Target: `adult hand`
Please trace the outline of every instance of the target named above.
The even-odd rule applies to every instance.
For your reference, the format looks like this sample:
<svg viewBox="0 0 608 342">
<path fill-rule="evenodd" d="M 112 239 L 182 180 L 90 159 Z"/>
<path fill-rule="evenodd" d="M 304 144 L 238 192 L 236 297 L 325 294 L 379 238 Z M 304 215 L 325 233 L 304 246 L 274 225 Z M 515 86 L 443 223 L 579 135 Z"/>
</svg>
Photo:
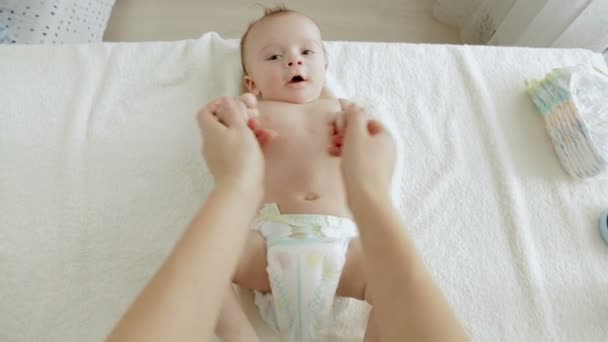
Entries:
<svg viewBox="0 0 608 342">
<path fill-rule="evenodd" d="M 264 169 L 263 156 L 255 136 L 268 134 L 261 130 L 255 131 L 249 127 L 256 105 L 255 100 L 246 94 L 239 98 L 223 97 L 214 100 L 198 112 L 197 117 L 203 138 L 203 145 L 202 152 L 205 160 L 218 186 L 232 185 L 243 186 L 248 190 L 262 190 Z"/>
<path fill-rule="evenodd" d="M 361 196 L 367 196 L 375 194 L 388 194 L 394 169 L 396 157 L 396 150 L 394 140 L 386 128 L 379 122 L 369 118 L 364 108 L 351 102 L 340 99 L 344 114 L 337 116 L 334 122 L 333 139 L 333 145 L 330 149 L 330 154 L 341 157 L 341 169 L 347 193 L 349 204 L 354 199 Z"/>
<path fill-rule="evenodd" d="M 248 93 L 244 93 L 239 99 L 246 105 L 247 109 L 248 116 L 247 123 L 250 129 L 252 129 L 261 147 L 263 147 L 267 144 L 273 139 L 279 135 L 276 131 L 263 128 L 258 119 L 259 115 L 259 111 L 257 107 L 257 99 L 254 94 Z"/>
</svg>

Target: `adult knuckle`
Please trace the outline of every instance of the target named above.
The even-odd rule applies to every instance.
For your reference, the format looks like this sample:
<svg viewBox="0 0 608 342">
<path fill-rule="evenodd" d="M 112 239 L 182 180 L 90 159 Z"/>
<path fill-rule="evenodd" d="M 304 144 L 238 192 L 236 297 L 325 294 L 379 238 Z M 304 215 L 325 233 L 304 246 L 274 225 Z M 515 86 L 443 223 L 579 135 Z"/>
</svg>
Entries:
<svg viewBox="0 0 608 342">
<path fill-rule="evenodd" d="M 227 106 L 233 107 L 237 107 L 241 102 L 240 100 L 233 98 L 229 98 L 226 102 Z"/>
<path fill-rule="evenodd" d="M 230 103 L 231 98 L 227 96 L 223 96 L 218 99 L 218 104 L 221 105 L 226 105 Z"/>
</svg>

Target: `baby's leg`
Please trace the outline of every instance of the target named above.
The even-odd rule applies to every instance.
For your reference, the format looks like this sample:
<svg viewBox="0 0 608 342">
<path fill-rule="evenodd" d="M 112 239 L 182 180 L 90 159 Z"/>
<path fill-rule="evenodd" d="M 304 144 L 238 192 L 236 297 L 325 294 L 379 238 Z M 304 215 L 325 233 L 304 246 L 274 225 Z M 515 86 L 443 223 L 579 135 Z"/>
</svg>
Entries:
<svg viewBox="0 0 608 342">
<path fill-rule="evenodd" d="M 266 267 L 267 263 L 266 258 L 266 247 L 264 238 L 257 232 L 250 231 L 244 248 L 239 259 L 233 278 L 234 283 L 244 288 L 253 289 L 264 292 L 270 292 L 270 287 Z M 249 341 L 257 341 L 254 330 L 243 311 L 231 285 L 230 285 L 225 298 L 223 304 L 216 326 L 216 333 L 221 340 L 226 342 Z"/>
<path fill-rule="evenodd" d="M 360 240 L 357 238 L 350 241 L 348 248 L 345 263 L 337 290 L 337 296 L 353 298 L 366 301 L 372 306 L 372 299 L 367 287 L 367 279 L 363 265 L 363 257 Z M 378 325 L 376 321 L 373 308 L 372 307 L 368 320 L 364 341 L 367 342 L 375 342 L 379 341 L 378 332 Z"/>
<path fill-rule="evenodd" d="M 227 290 L 223 301 L 222 306 L 215 329 L 215 333 L 219 337 L 221 341 L 228 342 L 236 342 L 257 341 L 256 333 L 242 309 L 231 283 Z"/>
<path fill-rule="evenodd" d="M 258 231 L 250 231 L 244 248 L 236 268 L 233 278 L 233 282 L 243 288 L 257 290 L 264 293 L 270 292 L 271 290 L 268 274 L 266 270 L 267 266 L 267 259 L 266 242 L 263 236 Z"/>
</svg>

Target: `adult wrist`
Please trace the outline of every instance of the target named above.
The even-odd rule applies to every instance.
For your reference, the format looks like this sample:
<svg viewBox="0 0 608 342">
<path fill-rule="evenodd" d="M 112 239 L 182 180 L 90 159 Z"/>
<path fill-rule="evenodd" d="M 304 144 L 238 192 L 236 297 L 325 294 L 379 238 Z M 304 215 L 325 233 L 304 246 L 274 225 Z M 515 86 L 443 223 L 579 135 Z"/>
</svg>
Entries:
<svg viewBox="0 0 608 342">
<path fill-rule="evenodd" d="M 378 207 L 385 207 L 392 206 L 392 202 L 389 194 L 385 191 L 366 189 L 362 188 L 355 191 L 348 192 L 347 197 L 348 204 L 351 211 L 355 217 L 365 213 Z"/>
<path fill-rule="evenodd" d="M 222 181 L 217 183 L 215 187 L 217 191 L 226 192 L 233 194 L 237 197 L 247 199 L 248 201 L 252 201 L 257 204 L 262 201 L 263 195 L 263 183 L 246 182 L 238 180 L 232 181 Z"/>
</svg>

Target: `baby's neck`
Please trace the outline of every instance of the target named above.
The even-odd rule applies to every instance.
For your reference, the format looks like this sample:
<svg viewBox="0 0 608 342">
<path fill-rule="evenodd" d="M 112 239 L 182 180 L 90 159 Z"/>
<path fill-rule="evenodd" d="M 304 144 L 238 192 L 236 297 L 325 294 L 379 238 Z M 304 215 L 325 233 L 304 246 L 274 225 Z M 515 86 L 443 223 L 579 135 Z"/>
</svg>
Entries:
<svg viewBox="0 0 608 342">
<path fill-rule="evenodd" d="M 279 99 L 272 99 L 264 98 L 258 99 L 258 102 L 270 103 L 283 104 L 302 105 L 313 103 L 323 98 L 319 97 L 318 97 L 309 101 L 301 102 L 295 102 L 287 101 Z"/>
</svg>

